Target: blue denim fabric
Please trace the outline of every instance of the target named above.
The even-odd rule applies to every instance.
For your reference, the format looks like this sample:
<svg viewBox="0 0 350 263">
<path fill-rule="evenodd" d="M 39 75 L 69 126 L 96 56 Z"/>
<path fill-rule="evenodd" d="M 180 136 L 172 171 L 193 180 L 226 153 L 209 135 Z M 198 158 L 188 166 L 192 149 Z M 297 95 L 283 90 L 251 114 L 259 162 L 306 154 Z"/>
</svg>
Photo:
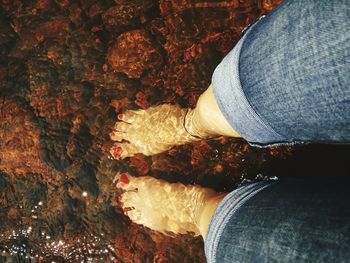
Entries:
<svg viewBox="0 0 350 263">
<path fill-rule="evenodd" d="M 317 0 L 286 0 L 281 6 L 251 26 L 236 46 L 224 59 L 214 72 L 212 82 L 214 93 L 220 108 L 231 125 L 239 134 L 249 142 L 257 145 L 290 144 L 305 142 L 350 143 L 350 0 Z"/>
<path fill-rule="evenodd" d="M 247 200 L 256 194 L 260 191 L 272 184 L 267 182 L 259 182 L 246 185 L 235 190 L 226 196 L 220 203 L 214 214 L 210 224 L 208 230 L 205 242 L 205 250 L 207 261 L 213 263 L 217 262 L 216 257 L 219 248 L 218 246 L 220 239 L 224 234 L 225 228 L 227 224 L 230 219 L 234 214 Z"/>
<path fill-rule="evenodd" d="M 229 194 L 220 204 L 216 211 L 209 227 L 205 243 L 205 247 L 208 263 L 242 263 L 257 262 L 261 263 L 282 262 L 290 263 L 323 262 L 349 262 L 350 256 L 350 202 L 349 179 L 337 181 L 333 178 L 328 179 L 310 182 L 304 181 L 284 181 L 271 184 L 256 184 L 244 186 Z"/>
</svg>

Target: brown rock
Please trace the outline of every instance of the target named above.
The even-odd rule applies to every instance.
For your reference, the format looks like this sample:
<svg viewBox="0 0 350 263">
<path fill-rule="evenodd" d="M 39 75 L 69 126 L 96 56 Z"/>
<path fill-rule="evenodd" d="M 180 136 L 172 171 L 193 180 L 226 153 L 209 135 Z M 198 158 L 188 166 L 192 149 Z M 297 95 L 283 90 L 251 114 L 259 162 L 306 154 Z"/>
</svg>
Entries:
<svg viewBox="0 0 350 263">
<path fill-rule="evenodd" d="M 154 69 L 160 69 L 164 61 L 161 52 L 160 46 L 153 42 L 149 34 L 146 30 L 134 30 L 122 34 L 118 37 L 116 42 L 109 50 L 107 55 L 107 59 L 115 71 L 125 73 L 128 77 L 133 78 L 140 78 L 144 71 Z"/>
<path fill-rule="evenodd" d="M 157 2 L 153 0 L 131 0 L 127 1 L 121 0 L 123 1 L 117 0 L 117 5 L 109 9 L 103 14 L 102 18 L 105 26 L 109 27 L 111 30 L 112 26 L 114 30 L 126 29 L 126 26 L 133 26 L 143 23 L 147 21 L 147 16 L 150 11 L 157 6 Z"/>
<path fill-rule="evenodd" d="M 123 5 L 119 5 L 111 8 L 104 13 L 102 17 L 103 21 L 106 26 L 110 26 L 119 27 L 126 26 L 131 25 L 129 26 L 135 25 L 140 14 L 140 11 L 138 7 L 134 5 L 130 4 L 127 4 Z"/>
</svg>

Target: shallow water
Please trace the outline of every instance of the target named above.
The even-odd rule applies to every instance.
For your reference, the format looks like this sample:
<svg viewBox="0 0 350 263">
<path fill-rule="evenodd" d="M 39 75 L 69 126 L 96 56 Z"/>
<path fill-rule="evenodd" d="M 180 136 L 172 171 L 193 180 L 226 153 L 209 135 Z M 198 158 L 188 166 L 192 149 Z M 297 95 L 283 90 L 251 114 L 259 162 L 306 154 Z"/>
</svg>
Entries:
<svg viewBox="0 0 350 263">
<path fill-rule="evenodd" d="M 239 39 L 240 31 L 257 17 L 273 8 L 279 1 L 256 0 L 238 1 L 134 1 L 110 0 L 96 1 L 42 0 L 34 1 L 0 0 L 0 239 L 0 261 L 24 262 L 32 257 L 32 262 L 177 262 L 180 257 L 183 262 L 205 262 L 202 240 L 191 235 L 165 236 L 133 224 L 123 214 L 116 201 L 120 192 L 112 182 L 116 172 L 128 172 L 134 176 L 149 175 L 172 182 L 195 183 L 221 191 L 233 190 L 243 178 L 254 178 L 257 174 L 280 175 L 282 170 L 288 175 L 302 174 L 303 167 L 322 171 L 319 159 L 334 163 L 335 172 L 347 171 L 344 147 L 328 147 L 255 149 L 240 141 L 223 138 L 176 147 L 167 152 L 150 157 L 140 155 L 120 161 L 107 159 L 111 142 L 108 136 L 112 129 L 117 115 L 128 109 L 144 108 L 166 102 L 193 108 L 198 97 L 208 86 L 215 67 Z"/>
</svg>

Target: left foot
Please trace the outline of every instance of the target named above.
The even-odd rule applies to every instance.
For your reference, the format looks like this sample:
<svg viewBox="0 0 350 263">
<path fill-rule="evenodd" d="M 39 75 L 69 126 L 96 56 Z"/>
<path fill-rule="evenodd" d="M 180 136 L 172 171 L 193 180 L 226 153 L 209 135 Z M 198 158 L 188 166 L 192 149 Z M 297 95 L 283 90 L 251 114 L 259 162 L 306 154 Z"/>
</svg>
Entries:
<svg viewBox="0 0 350 263">
<path fill-rule="evenodd" d="M 221 136 L 240 137 L 238 133 L 231 127 L 220 110 L 215 98 L 211 85 L 199 98 L 195 109 L 183 109 L 176 105 L 164 104 L 159 106 L 151 107 L 145 110 L 132 111 L 128 111 L 118 116 L 119 122 L 116 123 L 115 129 L 110 135 L 111 139 L 118 142 L 114 144 L 110 151 L 113 158 L 118 159 L 134 155 L 138 152 L 148 156 L 168 150 L 173 146 L 187 143 L 209 137 Z"/>
<path fill-rule="evenodd" d="M 208 201 L 218 198 L 219 194 L 212 190 L 195 185 L 190 185 L 186 186 L 180 183 L 169 183 L 163 180 L 158 180 L 149 176 L 137 177 L 133 177 L 125 173 L 116 175 L 115 180 L 117 180 L 117 186 L 125 191 L 121 196 L 120 201 L 125 212 L 133 222 L 143 225 L 150 228 L 164 233 L 171 232 L 178 234 L 184 234 L 192 231 L 196 235 L 205 235 L 202 230 L 207 228 L 200 225 L 203 220 L 203 211 L 207 210 Z M 210 217 L 208 223 L 209 225 Z"/>
<path fill-rule="evenodd" d="M 115 129 L 110 135 L 112 140 L 117 141 L 111 149 L 110 152 L 113 158 L 117 159 L 121 159 L 141 153 L 147 156 L 163 152 L 176 145 L 180 145 L 199 140 L 199 137 L 207 137 L 209 134 L 203 131 L 202 128 L 193 121 L 193 110 L 189 109 L 185 109 L 175 105 L 165 104 L 151 107 L 145 110 L 132 111 L 128 111 L 123 114 L 118 115 L 119 122 L 116 122 Z M 186 115 L 187 110 L 189 111 Z"/>
</svg>

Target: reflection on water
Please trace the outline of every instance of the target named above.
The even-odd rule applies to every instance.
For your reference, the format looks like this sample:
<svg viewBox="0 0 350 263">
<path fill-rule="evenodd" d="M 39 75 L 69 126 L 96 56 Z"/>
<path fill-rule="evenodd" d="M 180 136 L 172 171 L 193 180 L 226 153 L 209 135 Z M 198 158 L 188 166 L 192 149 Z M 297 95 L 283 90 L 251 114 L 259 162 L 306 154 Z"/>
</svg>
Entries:
<svg viewBox="0 0 350 263">
<path fill-rule="evenodd" d="M 83 262 L 112 262 L 117 261 L 116 249 L 111 245 L 106 244 L 103 240 L 104 233 L 99 236 L 89 235 L 74 238 L 73 243 L 67 243 L 61 240 L 55 241 L 51 241 L 51 236 L 44 232 L 41 232 L 41 238 L 36 238 L 35 246 L 31 245 L 28 245 L 27 240 L 34 238 L 31 236 L 32 228 L 31 226 L 26 229 L 22 229 L 14 230 L 9 233 L 1 234 L 1 237 L 7 241 L 2 244 L 2 255 L 4 256 L 7 254 L 18 257 L 25 260 L 26 259 L 34 261 L 47 261 L 51 262 L 64 261 L 72 262 L 76 261 Z"/>
<path fill-rule="evenodd" d="M 195 183 L 221 190 L 232 190 L 242 177 L 255 176 L 269 161 L 282 159 L 290 153 L 290 148 L 268 149 L 252 149 L 245 142 L 225 139 L 197 143 L 174 148 L 168 152 L 150 157 L 139 155 L 120 161 L 108 159 L 109 137 L 117 115 L 128 109 L 139 109 L 166 102 L 179 104 L 185 107 L 194 106 L 199 94 L 208 87 L 214 68 L 237 41 L 241 30 L 258 16 L 275 7 L 279 0 L 186 1 L 120 0 L 38 0 L 34 1 L 0 0 L 0 233 L 1 261 L 13 259 L 19 262 L 34 257 L 32 261 L 51 262 L 109 262 L 175 262 L 180 258 L 185 262 L 205 262 L 202 240 L 189 234 L 172 237 L 162 235 L 131 223 L 122 213 L 117 201 L 120 192 L 112 182 L 117 172 L 128 172 L 134 176 L 146 174 L 174 182 Z"/>
</svg>

